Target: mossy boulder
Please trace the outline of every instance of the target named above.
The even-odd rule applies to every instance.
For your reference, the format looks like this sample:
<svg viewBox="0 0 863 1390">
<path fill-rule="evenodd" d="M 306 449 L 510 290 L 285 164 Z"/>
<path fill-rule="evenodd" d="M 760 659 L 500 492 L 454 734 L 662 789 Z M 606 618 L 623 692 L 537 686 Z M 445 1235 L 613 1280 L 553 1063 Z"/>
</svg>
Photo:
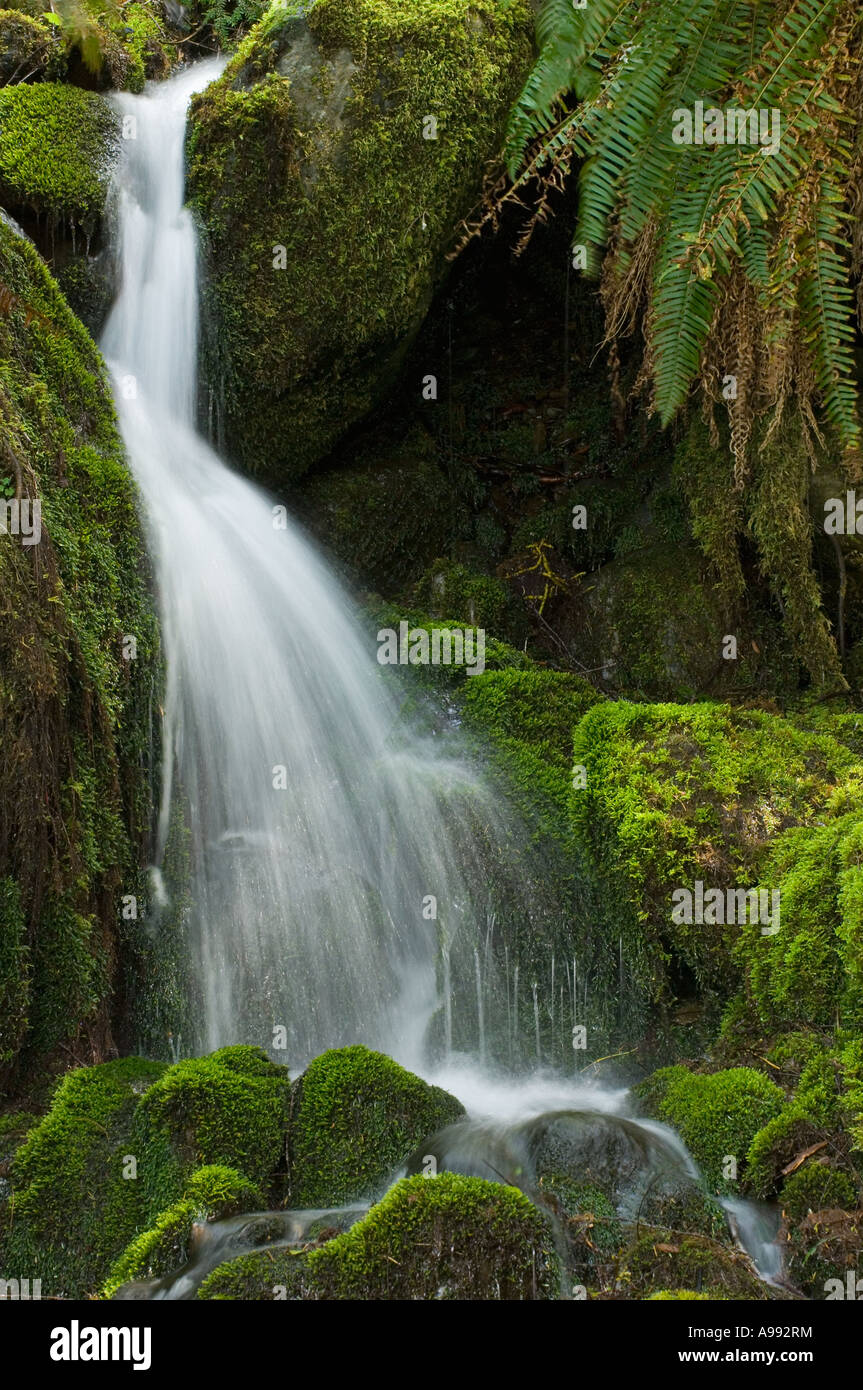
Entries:
<svg viewBox="0 0 863 1390">
<path fill-rule="evenodd" d="M 782 1090 L 761 1073 L 749 1068 L 734 1068 L 710 1074 L 694 1073 L 680 1065 L 659 1070 L 635 1089 L 649 1114 L 671 1125 L 678 1133 L 715 1190 L 727 1193 L 739 1191 L 738 1175 L 743 1176 L 747 1152 L 756 1134 L 783 1110 L 786 1098 Z"/>
<path fill-rule="evenodd" d="M 782 1187 L 780 1198 L 783 1210 L 791 1222 L 801 1222 L 809 1213 L 830 1209 L 842 1209 L 853 1210 L 857 1204 L 857 1194 L 853 1183 L 847 1174 L 816 1161 L 801 1168 L 787 1178 Z"/>
<path fill-rule="evenodd" d="M 398 1182 L 361 1222 L 308 1254 L 257 1254 L 233 1261 L 216 1270 L 203 1284 L 197 1297 L 207 1299 L 408 1300 L 452 1300 L 513 1301 L 555 1298 L 560 1288 L 560 1271 L 549 1220 L 518 1189 L 475 1178 L 443 1173 L 433 1178 L 418 1176 Z"/>
<path fill-rule="evenodd" d="M 55 26 L 17 10 L 1 8 L 0 13 L 0 87 L 37 77 L 54 80 L 62 77 L 65 67 L 65 49 Z"/>
<path fill-rule="evenodd" d="M 28 210 L 56 225 L 76 225 L 92 233 L 103 211 L 112 163 L 116 155 L 119 132 L 119 118 L 102 95 L 75 87 L 49 82 L 11 86 L 0 90 L 0 201 L 12 214 Z"/>
<path fill-rule="evenodd" d="M 47 1115 L 31 1131 L 13 1158 L 11 1212 L 4 1258 L 11 1278 L 18 1268 L 42 1277 L 45 1294 L 76 1297 L 95 1291 L 124 1252 L 127 1257 L 115 1283 L 153 1260 L 167 1274 L 173 1252 L 179 1249 L 197 1212 L 221 1215 L 263 1207 L 278 1186 L 283 1166 L 289 1075 L 257 1049 L 240 1045 L 171 1066 L 130 1058 L 72 1071 L 61 1080 Z"/>
<path fill-rule="evenodd" d="M 585 621 L 579 644 L 579 658 L 586 667 L 599 669 L 608 686 L 635 699 L 682 700 L 712 691 L 731 664 L 723 660 L 723 639 L 730 626 L 697 550 L 661 544 L 623 554 L 583 580 L 580 591 L 585 607 Z"/>
<path fill-rule="evenodd" d="M 749 927 L 733 919 L 753 914 L 748 896 L 740 913 L 736 896 L 731 910 L 698 923 L 695 903 L 696 885 L 701 882 L 704 894 L 718 889 L 727 907 L 729 889 L 741 894 L 756 888 L 775 889 L 779 883 L 764 870 L 770 843 L 794 826 L 813 826 L 826 811 L 835 792 L 855 767 L 854 753 L 828 736 L 800 731 L 789 721 L 764 711 L 735 709 L 718 704 L 640 705 L 622 702 L 598 704 L 586 712 L 574 735 L 574 762 L 586 768 L 586 784 L 570 793 L 575 834 L 599 893 L 609 925 L 619 937 L 628 978 L 642 1000 L 665 1009 L 674 998 L 698 996 L 703 1004 L 729 996 L 743 972 L 733 953 L 741 940 L 787 940 L 788 908 L 781 898 L 780 930 L 773 938 L 763 937 L 760 917 Z M 772 914 L 774 898 L 765 899 Z"/>
<path fill-rule="evenodd" d="M 486 0 L 292 0 L 272 7 L 241 45 L 224 76 L 193 101 L 190 117 L 188 182 L 204 230 L 209 282 L 208 371 L 223 407 L 227 444 L 243 468 L 278 479 L 300 476 L 391 388 L 443 275 L 457 225 L 478 198 L 485 163 L 499 149 L 508 110 L 529 66 L 532 42 L 529 7 L 521 0 L 505 5 Z"/>
<path fill-rule="evenodd" d="M 669 1229 L 652 1231 L 634 1241 L 622 1257 L 618 1267 L 619 1284 L 629 1298 L 645 1299 L 650 1293 L 681 1289 L 690 1290 L 720 1300 L 766 1301 L 776 1296 L 773 1290 L 759 1279 L 748 1257 L 741 1251 L 706 1236 L 692 1235 Z"/>
<path fill-rule="evenodd" d="M 464 1114 L 462 1103 L 440 1088 L 431 1086 L 384 1055 L 359 1045 L 330 1050 L 315 1059 L 297 1081 L 292 1095 L 289 1149 L 289 1201 L 296 1208 L 335 1206 L 377 1193 L 420 1142 Z"/>
<path fill-rule="evenodd" d="M 267 1202 L 260 1188 L 233 1169 L 222 1165 L 209 1165 L 196 1170 L 187 1180 L 183 1197 L 160 1214 L 153 1226 L 135 1237 L 111 1269 L 101 1291 L 101 1297 L 110 1298 L 121 1285 L 135 1281 L 143 1282 L 174 1274 L 189 1260 L 194 1244 L 195 1223 L 219 1220 L 238 1214 L 262 1209 Z"/>
<path fill-rule="evenodd" d="M 153 694 L 159 688 L 158 639 L 134 484 L 128 471 L 102 362 L 83 326 L 74 318 L 31 244 L 0 215 L 0 500 L 19 504 L 19 534 L 0 534 L 0 724 L 4 754 L 0 764 L 0 1084 L 9 1079 L 24 1047 L 32 1064 L 65 1045 L 64 1061 L 111 1055 L 110 1000 L 116 981 L 122 897 L 136 896 L 143 919 L 146 895 L 140 871 L 151 808 L 150 760 L 159 744 L 152 722 Z M 22 514 L 34 521 L 41 506 L 40 527 L 20 525 Z M 18 91 L 0 92 L 0 103 Z"/>
<path fill-rule="evenodd" d="M 224 1048 L 205 1057 L 182 1061 L 167 1069 L 143 1100 L 136 1117 L 143 1185 L 151 1212 L 158 1212 L 183 1196 L 191 1174 L 200 1166 L 220 1165 L 235 1169 L 263 1189 L 268 1189 L 283 1166 L 289 1090 L 288 1069 L 271 1062 L 261 1050 L 247 1045 Z"/>
<path fill-rule="evenodd" d="M 49 1112 L 28 1134 L 12 1163 L 12 1197 L 3 1251 L 3 1276 L 42 1278 L 44 1296 L 80 1297 L 92 1290 L 135 1233 L 146 1216 L 145 1196 L 128 1158 L 134 1156 L 133 1123 L 140 1098 L 163 1072 L 162 1064 L 132 1058 L 68 1072 L 60 1081 Z"/>
</svg>

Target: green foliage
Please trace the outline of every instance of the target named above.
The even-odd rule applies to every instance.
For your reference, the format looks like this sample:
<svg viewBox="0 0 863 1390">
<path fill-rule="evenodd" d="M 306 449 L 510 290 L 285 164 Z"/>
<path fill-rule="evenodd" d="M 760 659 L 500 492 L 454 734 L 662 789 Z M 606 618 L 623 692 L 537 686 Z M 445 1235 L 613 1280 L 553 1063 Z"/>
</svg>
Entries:
<svg viewBox="0 0 863 1390">
<path fill-rule="evenodd" d="M 209 311 L 214 330 L 207 344 L 208 370 L 225 404 L 225 426 L 232 449 L 243 467 L 273 477 L 300 476 L 392 387 L 443 274 L 452 232 L 477 195 L 485 162 L 498 146 L 505 113 L 530 58 L 524 0 L 505 6 L 485 0 L 317 0 L 304 11 L 274 5 L 241 44 L 225 75 L 192 103 L 188 149 L 190 191 L 205 232 L 209 271 Z M 423 118 L 433 112 L 438 122 L 438 140 L 423 139 Z M 276 268 L 277 247 L 284 247 L 284 268 Z"/>
<path fill-rule="evenodd" d="M 297 1081 L 293 1098 L 289 1151 L 290 1204 L 296 1207 L 334 1206 L 376 1193 L 399 1165 L 426 1137 L 465 1114 L 461 1103 L 440 1088 L 430 1086 L 388 1058 L 361 1045 L 329 1050 L 314 1060 Z"/>
<path fill-rule="evenodd" d="M 741 270 L 762 315 L 782 315 L 771 344 L 777 361 L 795 331 L 802 336 L 829 418 L 849 446 L 860 444 L 853 365 L 854 323 L 843 218 L 852 148 L 849 127 L 852 100 L 846 89 L 859 39 L 859 12 L 845 0 L 795 0 L 779 15 L 760 5 L 725 6 L 716 0 L 696 0 L 687 6 L 652 6 L 640 0 L 595 0 L 580 10 L 562 0 L 545 0 L 538 17 L 539 57 L 512 115 L 506 148 L 512 178 L 526 165 L 530 173 L 556 162 L 567 170 L 575 152 L 586 157 L 574 244 L 587 246 L 590 267 L 598 269 L 613 219 L 617 224 L 612 275 L 623 283 L 650 245 L 649 325 L 656 406 L 665 421 L 683 405 L 716 322 L 723 283 Z M 727 141 L 708 151 L 704 144 L 674 142 L 682 110 L 692 111 L 696 101 L 722 109 L 780 110 L 785 126 L 777 149 L 767 153 L 764 144 Z"/>
<path fill-rule="evenodd" d="M 666 425 L 687 403 L 697 384 L 716 462 L 694 459 L 685 484 L 693 505 L 695 530 L 718 567 L 726 594 L 742 587 L 737 538 L 754 536 L 765 572 L 780 592 L 787 631 L 817 685 L 844 685 L 811 563 L 811 532 L 804 502 L 809 469 L 826 445 L 813 411 L 820 407 L 831 445 L 843 452 L 847 476 L 858 476 L 861 442 L 855 347 L 855 279 L 859 274 L 862 248 L 853 231 L 853 174 L 860 101 L 855 83 L 863 29 L 855 0 L 793 0 L 783 7 L 704 0 L 661 6 L 641 0 L 595 0 L 575 10 L 564 0 L 542 0 L 537 21 L 539 56 L 511 115 L 507 144 L 508 169 L 515 182 L 503 202 L 539 184 L 538 219 L 547 214 L 550 194 L 580 158 L 580 199 L 572 245 L 584 254 L 589 274 L 601 274 L 608 337 L 612 342 L 643 325 L 646 348 L 641 380 L 652 388 L 652 408 Z M 716 112 L 725 138 L 713 149 L 685 129 L 700 102 L 709 128 Z M 765 114 L 765 139 L 727 127 L 729 112 Z"/>
<path fill-rule="evenodd" d="M 118 118 L 102 96 L 74 87 L 47 82 L 9 87 L 0 90 L 0 197 L 9 209 L 28 208 L 59 221 L 72 222 L 91 230 L 104 207 L 108 176 L 118 137 Z"/>
<path fill-rule="evenodd" d="M 200 1287 L 199 1299 L 272 1298 L 277 1287 L 287 1287 L 289 1298 L 340 1300 L 456 1300 L 511 1301 L 555 1298 L 559 1291 L 559 1267 L 547 1218 L 516 1188 L 445 1172 L 432 1179 L 419 1176 L 399 1181 L 361 1222 L 310 1253 L 290 1252 L 247 1256 L 219 1267 Z"/>
<path fill-rule="evenodd" d="M 639 1237 L 626 1252 L 618 1267 L 618 1279 L 630 1298 L 645 1298 L 652 1292 L 667 1293 L 673 1290 L 695 1290 L 714 1300 L 766 1301 L 772 1296 L 770 1290 L 752 1271 L 750 1263 L 728 1245 L 704 1236 L 684 1235 L 673 1229 L 652 1229 L 650 1233 Z"/>
<path fill-rule="evenodd" d="M 182 1267 L 189 1259 L 192 1228 L 195 1222 L 220 1220 L 236 1214 L 258 1210 L 266 1205 L 265 1197 L 257 1186 L 232 1168 L 218 1165 L 210 1165 L 199 1169 L 188 1178 L 182 1199 L 160 1213 L 154 1225 L 134 1238 L 128 1247 L 113 1265 L 101 1290 L 101 1297 L 110 1298 L 121 1285 L 133 1281 L 153 1280 L 172 1273 Z"/>
<path fill-rule="evenodd" d="M 744 1158 L 757 1132 L 780 1113 L 786 1099 L 781 1089 L 761 1073 L 750 1068 L 735 1068 L 707 1075 L 694 1073 L 681 1065 L 658 1070 L 636 1090 L 650 1112 L 676 1129 L 715 1190 L 729 1194 L 738 1190 L 738 1179 L 725 1176 L 723 1166 L 728 1155 L 735 1158 L 742 1178 Z"/>
</svg>

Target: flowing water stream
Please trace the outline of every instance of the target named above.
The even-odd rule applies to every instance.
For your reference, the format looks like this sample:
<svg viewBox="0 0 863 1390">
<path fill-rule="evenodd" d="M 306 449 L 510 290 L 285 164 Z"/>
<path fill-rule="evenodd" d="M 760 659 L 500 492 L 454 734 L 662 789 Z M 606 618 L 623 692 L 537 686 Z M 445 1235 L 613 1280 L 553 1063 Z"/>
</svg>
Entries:
<svg viewBox="0 0 863 1390">
<path fill-rule="evenodd" d="M 541 1146 L 565 1141 L 592 1162 L 622 1163 L 621 1202 L 638 1205 L 658 1174 L 693 1182 L 693 1163 L 671 1131 L 627 1115 L 627 1096 L 549 1070 L 559 1032 L 563 1050 L 584 1006 L 577 963 L 550 957 L 550 996 L 518 962 L 505 924 L 553 941 L 540 891 L 519 857 L 520 827 L 469 758 L 440 738 L 411 734 L 400 717 L 400 696 L 375 661 L 376 644 L 317 550 L 263 492 L 228 469 L 197 431 L 198 255 L 195 224 L 184 204 L 184 140 L 187 105 L 225 66 L 213 58 L 137 95 L 116 95 L 126 137 L 114 188 L 118 230 L 119 292 L 102 337 L 128 456 L 143 498 L 158 586 L 167 669 L 163 788 L 153 875 L 156 906 L 173 892 L 160 878 L 173 806 L 181 801 L 189 829 L 194 968 L 202 996 L 193 1050 L 249 1041 L 267 1048 L 280 1028 L 288 1042 L 279 1058 L 297 1068 L 325 1048 L 358 1042 L 379 1048 L 456 1092 L 472 1119 L 429 1142 L 445 1167 L 530 1181 Z M 237 1217 L 198 1234 L 189 1270 L 123 1296 L 189 1297 L 215 1261 L 267 1243 L 297 1244 L 323 1218 L 336 1225 L 357 1215 L 341 1211 Z M 533 1057 L 534 1074 L 495 1079 L 486 1061 L 521 1062 Z M 738 1203 L 741 1238 L 756 1228 Z M 750 1243 L 766 1252 L 772 1238 L 760 1232 Z M 433 1019 L 439 1044 L 433 1055 L 427 1043 Z"/>
</svg>

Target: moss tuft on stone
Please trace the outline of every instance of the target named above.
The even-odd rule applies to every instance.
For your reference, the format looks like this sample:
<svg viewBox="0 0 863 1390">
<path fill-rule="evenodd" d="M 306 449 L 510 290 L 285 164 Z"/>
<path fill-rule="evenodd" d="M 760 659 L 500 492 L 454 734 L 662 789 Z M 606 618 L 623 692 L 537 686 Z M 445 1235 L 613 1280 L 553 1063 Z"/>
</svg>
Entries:
<svg viewBox="0 0 863 1390">
<path fill-rule="evenodd" d="M 295 1207 L 335 1206 L 377 1193 L 419 1143 L 466 1113 L 461 1103 L 442 1089 L 431 1086 L 384 1055 L 359 1045 L 329 1050 L 314 1060 L 295 1084 L 291 1107 L 290 1152 L 290 1204 Z"/>
</svg>

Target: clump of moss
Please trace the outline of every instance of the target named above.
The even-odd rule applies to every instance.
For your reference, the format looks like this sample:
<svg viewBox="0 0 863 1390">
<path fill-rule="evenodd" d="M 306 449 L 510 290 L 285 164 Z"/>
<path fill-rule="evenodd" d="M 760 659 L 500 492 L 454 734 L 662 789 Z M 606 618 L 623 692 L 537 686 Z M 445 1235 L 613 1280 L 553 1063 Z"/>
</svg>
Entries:
<svg viewBox="0 0 863 1390">
<path fill-rule="evenodd" d="M 62 1042 L 81 1058 L 104 1055 L 112 1046 L 107 1000 L 115 977 L 118 922 L 122 894 L 136 894 L 150 807 L 150 760 L 153 756 L 152 699 L 158 684 L 158 640 L 135 488 L 127 468 L 101 359 L 30 244 L 0 218 L 0 492 L 41 506 L 41 538 L 29 547 L 13 535 L 0 536 L 0 717 L 4 730 L 4 756 L 0 765 L 0 907 L 4 922 L 0 988 L 0 1064 L 6 1078 L 25 1047 L 34 1065 Z"/>
<path fill-rule="evenodd" d="M 620 934 L 627 971 L 647 999 L 660 1005 L 670 1000 L 687 979 L 703 1000 L 730 994 L 740 975 L 732 952 L 745 927 L 672 919 L 675 891 L 703 882 L 705 891 L 777 886 L 762 871 L 769 842 L 793 825 L 812 825 L 855 763 L 852 752 L 825 735 L 803 733 L 781 718 L 758 710 L 737 710 L 721 705 L 639 705 L 622 702 L 600 704 L 589 710 L 575 731 L 574 761 L 587 769 L 586 788 L 572 791 L 572 822 L 590 872 L 600 887 L 610 927 Z M 787 914 L 783 900 L 779 937 L 758 937 L 762 940 L 784 940 Z"/>
<path fill-rule="evenodd" d="M 140 1226 L 146 1209 L 141 1181 L 129 1159 L 134 1157 L 133 1119 L 140 1097 L 162 1075 L 162 1064 L 131 1058 L 68 1072 L 59 1083 L 49 1112 L 29 1133 L 15 1155 L 12 1167 L 12 1195 L 4 1249 L 5 1273 L 8 1277 L 41 1277 L 45 1296 L 80 1297 L 91 1291 Z"/>
<path fill-rule="evenodd" d="M 694 1073 L 681 1065 L 660 1070 L 635 1089 L 649 1112 L 676 1129 L 713 1187 L 722 1192 L 738 1191 L 738 1169 L 742 1173 L 745 1156 L 756 1134 L 782 1111 L 785 1104 L 785 1094 L 763 1074 L 750 1068 L 735 1068 L 707 1075 Z M 728 1162 L 729 1157 L 735 1161 L 733 1171 Z"/>
<path fill-rule="evenodd" d="M 267 1204 L 260 1188 L 232 1168 L 221 1165 L 208 1165 L 197 1170 L 188 1178 L 183 1197 L 159 1215 L 154 1225 L 134 1238 L 127 1248 L 111 1268 L 101 1292 L 101 1297 L 110 1298 L 119 1287 L 127 1282 L 151 1280 L 171 1274 L 183 1266 L 189 1258 L 193 1225 L 197 1222 L 219 1220 L 241 1213 L 259 1210 Z"/>
<path fill-rule="evenodd" d="M 455 228 L 478 197 L 485 162 L 497 150 L 508 110 L 530 61 L 529 7 L 519 0 L 505 6 L 486 0 L 318 0 L 307 7 L 275 4 L 242 44 L 224 76 L 193 101 L 190 117 L 189 178 L 192 197 L 206 232 L 209 274 L 209 373 L 219 391 L 230 446 L 244 468 L 273 477 L 300 476 L 391 388 L 442 277 Z"/>
<path fill-rule="evenodd" d="M 222 1048 L 209 1056 L 182 1061 L 167 1069 L 143 1099 L 135 1121 L 149 1211 L 154 1215 L 182 1197 L 191 1173 L 200 1166 L 229 1166 L 263 1189 L 269 1188 L 283 1160 L 289 1088 L 288 1070 L 270 1061 L 259 1048 L 245 1046 Z"/>
<path fill-rule="evenodd" d="M 813 1162 L 789 1176 L 782 1187 L 780 1198 L 783 1209 L 791 1221 L 801 1221 L 811 1212 L 834 1208 L 853 1209 L 856 1205 L 856 1195 L 853 1183 L 845 1173 L 832 1169 L 821 1163 Z"/>
<path fill-rule="evenodd" d="M 55 27 L 16 9 L 4 8 L 0 10 L 0 87 L 39 77 L 49 81 L 62 78 L 65 67 L 65 51 Z"/>
<path fill-rule="evenodd" d="M 628 1249 L 619 1266 L 618 1277 L 630 1297 L 644 1299 L 652 1292 L 679 1289 L 690 1290 L 713 1299 L 764 1301 L 774 1296 L 770 1288 L 758 1278 L 748 1258 L 743 1253 L 707 1237 L 679 1233 L 673 1230 L 655 1231 L 640 1238 Z"/>
<path fill-rule="evenodd" d="M 199 1291 L 198 1298 L 299 1298 L 317 1300 L 529 1300 L 555 1298 L 560 1288 L 560 1271 L 547 1218 L 517 1189 L 475 1178 L 443 1172 L 434 1178 L 412 1177 L 397 1183 L 363 1221 L 308 1254 L 265 1252 L 227 1263 L 209 1276 Z"/>
<path fill-rule="evenodd" d="M 376 1193 L 406 1157 L 427 1137 L 465 1114 L 460 1102 L 440 1088 L 429 1085 L 387 1057 L 360 1045 L 331 1050 L 316 1058 L 297 1081 L 292 1098 L 289 1148 L 291 1205 L 298 1207 L 333 1206 Z"/>
<path fill-rule="evenodd" d="M 12 86 L 0 91 L 0 197 L 9 210 L 28 209 L 55 222 L 75 224 L 91 232 L 104 208 L 109 173 L 118 141 L 118 117 L 101 95 L 70 86 L 47 82 Z"/>
</svg>

